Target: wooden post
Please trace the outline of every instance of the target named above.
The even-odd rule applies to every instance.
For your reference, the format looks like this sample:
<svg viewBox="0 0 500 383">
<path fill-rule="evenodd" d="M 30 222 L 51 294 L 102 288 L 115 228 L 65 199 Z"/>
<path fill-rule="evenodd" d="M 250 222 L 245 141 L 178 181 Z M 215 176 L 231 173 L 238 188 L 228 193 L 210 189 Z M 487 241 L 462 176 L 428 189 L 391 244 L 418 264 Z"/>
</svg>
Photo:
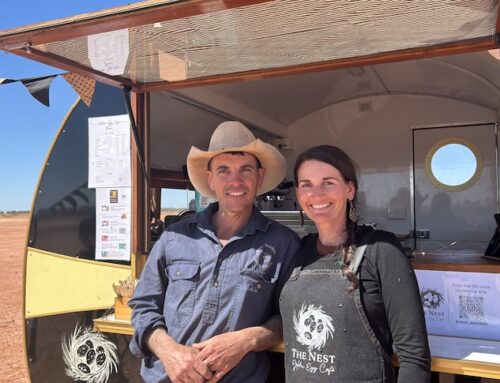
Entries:
<svg viewBox="0 0 500 383">
<path fill-rule="evenodd" d="M 146 255 L 149 251 L 150 235 L 151 208 L 148 198 L 147 185 L 145 177 L 150 177 L 150 151 L 149 94 L 132 92 L 131 95 L 131 105 L 140 140 L 142 147 L 147 175 L 144 174 L 137 153 L 137 149 L 133 140 L 131 153 L 132 163 L 132 198 L 131 237 L 132 241 L 131 245 L 132 259 L 131 257 L 132 275 L 134 278 L 138 278 L 145 262 Z"/>
</svg>

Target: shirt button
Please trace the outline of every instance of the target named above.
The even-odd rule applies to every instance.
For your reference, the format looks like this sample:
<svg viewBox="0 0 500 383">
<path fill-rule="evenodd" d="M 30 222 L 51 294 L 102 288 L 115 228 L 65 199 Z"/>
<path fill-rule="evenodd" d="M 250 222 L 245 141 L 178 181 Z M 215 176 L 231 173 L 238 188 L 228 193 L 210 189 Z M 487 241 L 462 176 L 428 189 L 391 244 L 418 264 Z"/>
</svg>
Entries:
<svg viewBox="0 0 500 383">
<path fill-rule="evenodd" d="M 258 282 L 256 286 L 258 290 L 259 289 L 261 288 L 261 284 L 259 283 Z"/>
<path fill-rule="evenodd" d="M 214 281 L 213 284 L 214 287 L 218 287 L 218 281 Z"/>
<path fill-rule="evenodd" d="M 177 270 L 176 275 L 179 276 L 180 274 L 179 270 L 178 272 Z"/>
</svg>

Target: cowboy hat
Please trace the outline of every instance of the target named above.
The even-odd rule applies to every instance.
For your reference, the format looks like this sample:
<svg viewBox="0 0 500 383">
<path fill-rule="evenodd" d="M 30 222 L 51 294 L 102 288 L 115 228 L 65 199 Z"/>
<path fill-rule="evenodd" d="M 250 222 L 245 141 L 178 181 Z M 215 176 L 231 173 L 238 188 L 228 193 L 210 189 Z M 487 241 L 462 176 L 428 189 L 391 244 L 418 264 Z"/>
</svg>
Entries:
<svg viewBox="0 0 500 383">
<path fill-rule="evenodd" d="M 192 146 L 187 157 L 187 167 L 189 178 L 196 190 L 208 197 L 216 198 L 215 194 L 210 188 L 207 179 L 206 172 L 208 169 L 209 160 L 222 153 L 231 152 L 243 152 L 252 154 L 260 161 L 261 165 L 265 170 L 264 178 L 261 186 L 257 191 L 257 195 L 263 194 L 273 189 L 279 184 L 286 174 L 286 160 L 276 148 L 256 138 L 249 129 L 239 122 L 233 121 L 227 121 L 220 124 L 213 133 L 210 142 L 208 150 L 204 151 Z"/>
</svg>

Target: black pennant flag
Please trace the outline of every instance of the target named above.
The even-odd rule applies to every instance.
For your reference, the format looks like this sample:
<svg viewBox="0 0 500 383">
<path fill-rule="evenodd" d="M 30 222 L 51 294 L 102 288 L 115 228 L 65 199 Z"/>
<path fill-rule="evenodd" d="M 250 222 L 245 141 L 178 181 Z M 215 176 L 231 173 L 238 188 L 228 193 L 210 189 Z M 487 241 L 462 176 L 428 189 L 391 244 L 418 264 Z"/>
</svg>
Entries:
<svg viewBox="0 0 500 383">
<path fill-rule="evenodd" d="M 13 83 L 11 82 L 16 82 L 17 80 L 10 79 L 6 78 L 0 78 L 0 85 L 2 84 Z"/>
<path fill-rule="evenodd" d="M 19 79 L 0 78 L 0 85 L 17 82 L 21 82 L 33 97 L 46 106 L 49 107 L 49 92 L 52 81 L 58 74 L 47 76 Z M 64 78 L 78 94 L 86 105 L 90 107 L 95 88 L 96 81 L 73 73 L 63 73 L 62 75 Z"/>
<path fill-rule="evenodd" d="M 50 76 L 40 77 L 36 78 L 32 78 L 20 80 L 33 97 L 43 104 L 49 107 L 49 90 L 52 80 L 58 75 L 52 75 Z"/>
</svg>

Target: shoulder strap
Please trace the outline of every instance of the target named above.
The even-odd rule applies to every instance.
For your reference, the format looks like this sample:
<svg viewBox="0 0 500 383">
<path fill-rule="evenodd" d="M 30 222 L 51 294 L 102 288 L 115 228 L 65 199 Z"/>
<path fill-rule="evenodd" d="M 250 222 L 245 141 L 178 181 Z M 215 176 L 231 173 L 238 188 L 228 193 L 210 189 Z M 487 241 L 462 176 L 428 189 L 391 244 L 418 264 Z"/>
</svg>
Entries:
<svg viewBox="0 0 500 383">
<path fill-rule="evenodd" d="M 289 280 L 293 281 L 297 279 L 302 269 L 306 259 L 307 255 L 310 250 L 310 246 L 312 246 L 310 242 L 308 243 L 305 241 L 311 241 L 309 236 L 308 236 L 301 238 L 301 249 L 296 256 L 294 263 L 294 268 L 290 277 Z M 313 241 L 314 244 L 317 241 Z"/>
<path fill-rule="evenodd" d="M 360 246 L 357 247 L 354 257 L 352 261 L 349 265 L 349 270 L 353 272 L 355 274 L 357 274 L 360 265 L 363 258 L 369 241 L 375 230 L 371 229 L 372 230 L 367 230 L 363 235 L 360 242 Z"/>
</svg>

